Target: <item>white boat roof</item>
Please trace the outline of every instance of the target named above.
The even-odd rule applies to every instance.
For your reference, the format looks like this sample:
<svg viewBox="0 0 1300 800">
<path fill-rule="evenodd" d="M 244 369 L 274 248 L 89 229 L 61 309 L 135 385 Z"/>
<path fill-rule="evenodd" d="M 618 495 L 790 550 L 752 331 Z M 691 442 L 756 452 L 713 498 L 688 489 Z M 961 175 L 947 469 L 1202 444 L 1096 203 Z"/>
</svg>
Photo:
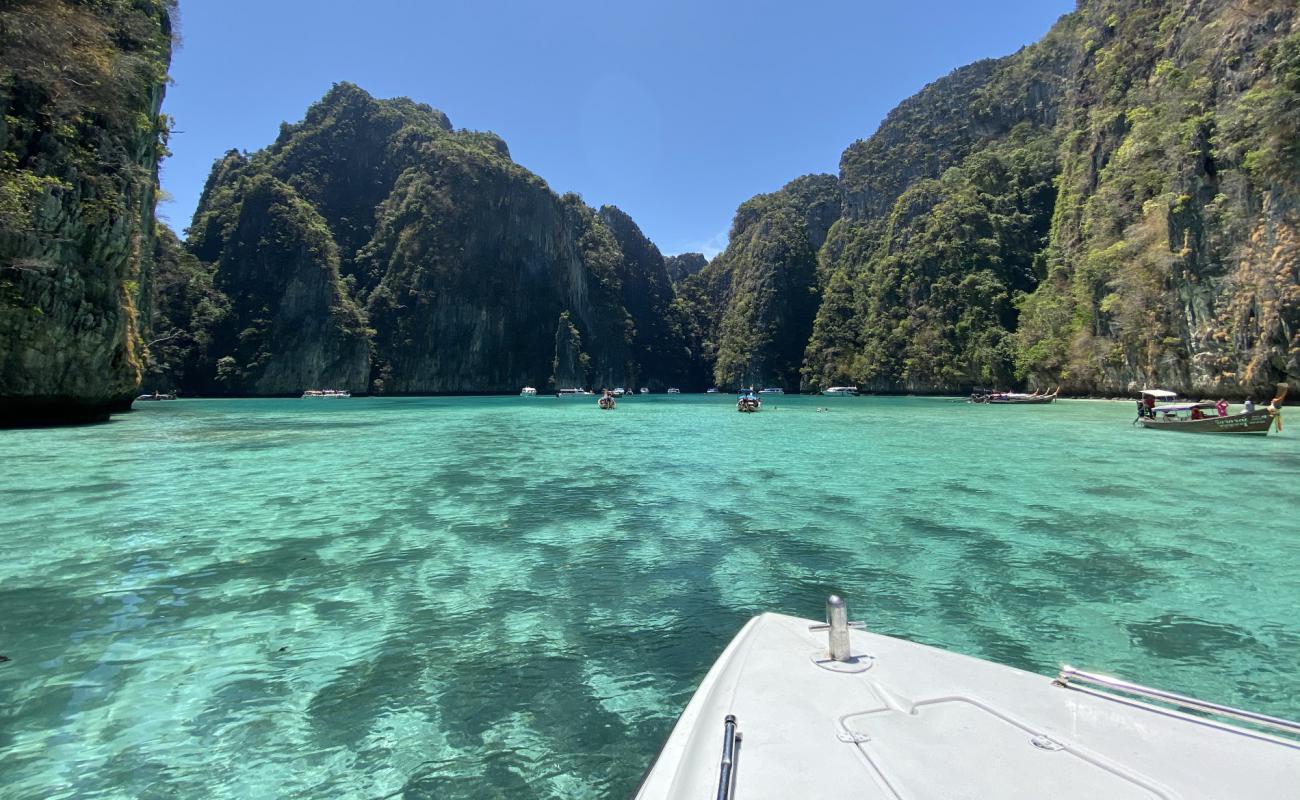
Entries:
<svg viewBox="0 0 1300 800">
<path fill-rule="evenodd" d="M 1216 404 L 1212 402 L 1189 402 L 1191 403 L 1169 404 L 1156 405 L 1153 410 L 1157 412 L 1169 412 L 1186 411 L 1198 408 L 1215 408 Z"/>
<path fill-rule="evenodd" d="M 1172 391 L 1159 389 L 1142 389 L 1141 394 L 1145 396 L 1151 396 L 1157 398 L 1174 398 L 1178 396 L 1177 393 Z"/>
<path fill-rule="evenodd" d="M 826 662 L 827 634 L 808 631 L 813 621 L 766 613 L 751 620 L 718 659 L 687 706 L 638 793 L 638 800 L 715 797 L 718 785 L 726 715 L 734 714 L 740 736 L 734 759 L 734 798 L 746 800 L 823 797 L 893 800 L 920 798 L 996 798 L 1000 800 L 1095 800 L 1277 797 L 1300 785 L 1300 744 L 1152 705 L 1058 686 L 1048 677 L 893 638 L 856 630 L 849 632 L 855 663 Z"/>
</svg>

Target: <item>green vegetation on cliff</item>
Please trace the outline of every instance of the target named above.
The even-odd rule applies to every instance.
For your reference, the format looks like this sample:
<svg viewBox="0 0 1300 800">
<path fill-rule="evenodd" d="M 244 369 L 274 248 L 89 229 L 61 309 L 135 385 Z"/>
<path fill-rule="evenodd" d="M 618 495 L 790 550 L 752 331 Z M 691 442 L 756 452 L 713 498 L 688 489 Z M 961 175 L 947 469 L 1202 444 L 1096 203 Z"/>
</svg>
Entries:
<svg viewBox="0 0 1300 800">
<path fill-rule="evenodd" d="M 454 130 L 443 113 L 406 99 L 376 100 L 355 85 L 339 83 L 296 124 L 284 125 L 274 145 L 253 154 L 229 153 L 214 166 L 190 231 L 190 248 L 202 263 L 212 265 L 215 285 L 230 301 L 229 332 L 210 335 L 205 364 L 189 376 L 202 391 L 287 393 L 315 384 L 391 393 L 514 391 L 521 385 L 546 386 L 552 374 L 557 320 L 566 319 L 584 345 L 581 383 L 641 385 L 666 382 L 681 372 L 687 357 L 663 258 L 628 217 L 613 207 L 594 212 L 575 195 L 556 196 L 541 179 L 511 160 L 506 144 L 492 133 Z M 239 210 L 273 186 L 279 208 L 293 210 L 271 229 Z M 330 290 L 301 296 L 301 276 L 310 263 Z M 268 370 L 267 365 L 292 353 L 299 364 L 312 352 L 311 370 Z M 370 351 L 359 369 L 354 344 L 364 340 Z"/>
<path fill-rule="evenodd" d="M 5 417 L 94 418 L 129 404 L 141 377 L 143 324 L 147 321 L 157 168 L 166 147 L 167 120 L 159 113 L 170 56 L 172 3 L 161 0 L 12 0 L 0 6 L 0 414 Z"/>
<path fill-rule="evenodd" d="M 960 391 L 979 384 L 1063 385 L 1068 392 L 1121 393 L 1150 382 L 1194 394 L 1257 394 L 1279 380 L 1300 387 L 1300 34 L 1294 2 L 1209 0 L 1193 3 L 1085 0 L 1041 41 L 1005 58 L 978 62 L 939 79 L 890 113 L 874 136 L 850 145 L 841 158 L 842 209 L 817 253 L 818 308 L 801 364 L 805 389 L 852 382 L 877 391 Z M 727 252 L 678 288 L 690 318 L 687 328 L 719 382 L 731 382 L 774 359 L 764 351 L 782 336 L 798 336 L 796 325 L 769 340 L 771 308 L 805 300 L 805 284 L 781 287 L 736 266 L 790 258 L 791 247 L 754 258 L 755 234 L 749 223 L 771 195 L 742 204 Z M 762 236 L 788 242 L 797 232 L 771 219 Z"/>
<path fill-rule="evenodd" d="M 1060 189 L 1043 287 L 1024 301 L 1018 363 L 1025 374 L 1063 380 L 1070 389 L 1113 390 L 1150 382 L 1205 394 L 1259 394 L 1280 380 L 1300 384 L 1300 182 L 1300 31 L 1295 31 L 1296 5 L 1270 2 L 1210 3 L 1199 11 L 1172 4 L 1143 5 L 1100 0 L 1085 4 L 1080 13 L 1081 63 L 1074 76 L 1071 108 L 1063 117 Z"/>
<path fill-rule="evenodd" d="M 699 272 L 684 280 L 679 287 L 679 302 L 693 350 L 708 362 L 712 383 L 728 387 L 763 385 L 797 388 L 804 347 L 810 334 L 819 299 L 817 252 L 840 208 L 840 194 L 835 176 L 813 175 L 799 178 L 773 193 L 756 197 L 739 206 L 732 224 L 729 247 Z"/>
</svg>

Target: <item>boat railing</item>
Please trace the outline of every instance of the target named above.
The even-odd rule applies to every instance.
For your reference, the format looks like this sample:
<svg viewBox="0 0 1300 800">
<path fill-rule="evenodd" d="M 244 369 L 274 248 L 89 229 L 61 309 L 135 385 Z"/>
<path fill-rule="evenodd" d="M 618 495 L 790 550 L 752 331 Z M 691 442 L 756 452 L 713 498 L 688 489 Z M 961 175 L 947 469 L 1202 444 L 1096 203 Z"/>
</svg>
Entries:
<svg viewBox="0 0 1300 800">
<path fill-rule="evenodd" d="M 728 714 L 724 721 L 724 737 L 718 787 L 716 796 L 717 800 L 730 800 L 735 782 L 734 772 L 736 751 L 736 746 L 740 738 L 740 734 L 737 730 L 737 721 L 734 715 Z"/>
<path fill-rule="evenodd" d="M 1284 732 L 1294 736 L 1300 735 L 1300 722 L 1262 714 L 1150 687 L 1124 680 L 1083 671 L 1064 664 L 1055 682 L 1057 686 L 1109 699 L 1115 699 L 1107 693 L 1115 692 L 1162 702 L 1167 704 L 1216 716 L 1234 719 L 1262 727 Z"/>
</svg>

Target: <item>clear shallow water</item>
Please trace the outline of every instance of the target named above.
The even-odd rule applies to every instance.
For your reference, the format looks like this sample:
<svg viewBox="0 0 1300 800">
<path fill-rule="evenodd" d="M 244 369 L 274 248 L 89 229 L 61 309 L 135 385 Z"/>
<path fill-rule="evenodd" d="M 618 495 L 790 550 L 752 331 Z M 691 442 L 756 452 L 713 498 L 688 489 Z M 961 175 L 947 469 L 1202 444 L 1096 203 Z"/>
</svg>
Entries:
<svg viewBox="0 0 1300 800">
<path fill-rule="evenodd" d="M 0 432 L 0 652 L 12 660 L 0 664 L 0 797 L 418 798 L 627 797 L 714 657 L 749 616 L 765 609 L 819 617 L 825 594 L 840 590 L 871 628 L 1048 674 L 1064 661 L 1270 713 L 1300 718 L 1300 433 L 1246 440 L 1171 434 L 1131 428 L 1132 404 L 1087 402 L 1016 408 L 967 405 L 945 399 L 771 398 L 760 415 L 735 414 L 730 397 L 662 396 L 624 400 L 615 413 L 598 412 L 593 400 L 493 398 L 189 401 L 153 404 L 104 426 Z"/>
</svg>

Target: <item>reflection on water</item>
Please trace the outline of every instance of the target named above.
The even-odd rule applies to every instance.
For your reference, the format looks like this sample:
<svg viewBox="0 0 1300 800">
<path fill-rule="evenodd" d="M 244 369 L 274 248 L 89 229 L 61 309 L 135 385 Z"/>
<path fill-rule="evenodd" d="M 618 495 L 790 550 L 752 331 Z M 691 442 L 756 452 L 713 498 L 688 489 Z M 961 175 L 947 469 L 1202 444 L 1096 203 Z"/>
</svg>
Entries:
<svg viewBox="0 0 1300 800">
<path fill-rule="evenodd" d="M 759 415 L 736 415 L 728 396 L 630 398 L 613 414 L 548 398 L 227 401 L 157 403 L 105 426 L 0 432 L 5 539 L 0 579 L 0 719 L 0 786 L 12 797 L 626 797 L 710 663 L 749 615 L 770 609 L 817 617 L 825 594 L 840 590 L 871 628 L 1050 674 L 1064 661 L 1283 716 L 1300 716 L 1293 672 L 1300 648 L 1293 598 L 1300 596 L 1300 441 L 1289 435 L 1249 441 L 1171 435 L 1131 428 L 1129 404 L 1073 403 L 1017 408 L 910 399 L 848 398 L 817 414 L 818 398 L 773 398 Z"/>
</svg>

